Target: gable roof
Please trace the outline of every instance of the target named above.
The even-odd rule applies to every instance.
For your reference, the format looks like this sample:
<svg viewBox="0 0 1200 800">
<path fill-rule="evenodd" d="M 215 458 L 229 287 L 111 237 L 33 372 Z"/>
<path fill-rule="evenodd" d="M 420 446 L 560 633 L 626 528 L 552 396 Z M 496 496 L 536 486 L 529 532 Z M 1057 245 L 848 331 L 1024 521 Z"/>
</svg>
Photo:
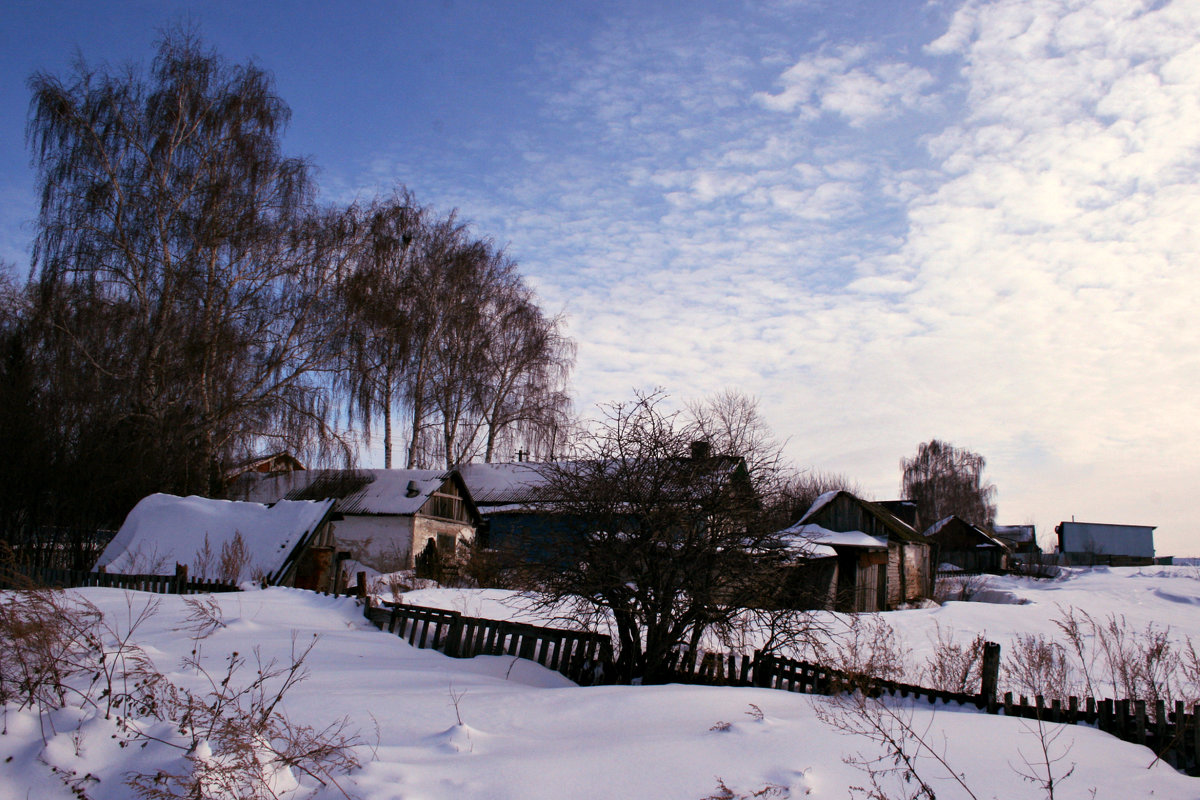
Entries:
<svg viewBox="0 0 1200 800">
<path fill-rule="evenodd" d="M 488 507 L 545 502 L 547 479 L 541 469 L 546 465 L 530 462 L 509 462 L 505 463 L 471 463 L 460 465 L 459 471 L 476 504 L 481 507 Z"/>
<path fill-rule="evenodd" d="M 261 502 L 273 502 L 284 500 L 335 499 L 338 513 L 353 515 L 378 515 L 401 516 L 417 514 L 431 497 L 448 482 L 454 482 L 472 518 L 479 518 L 469 490 L 456 470 L 384 469 L 346 470 L 322 469 L 299 471 L 264 477 L 245 487 L 246 500 Z"/>
<path fill-rule="evenodd" d="M 996 547 L 1006 550 L 1011 550 L 1010 546 L 977 525 L 970 523 L 955 515 L 950 515 L 931 525 L 923 534 L 927 537 L 936 540 L 941 532 L 957 527 L 960 531 L 973 534 L 981 540 L 980 546 L 989 546 Z"/>
<path fill-rule="evenodd" d="M 490 511 L 527 511 L 550 510 L 555 501 L 553 485 L 559 475 L 572 472 L 576 467 L 582 475 L 601 474 L 600 466 L 616 466 L 616 462 L 605 465 L 598 461 L 561 461 L 545 462 L 471 463 L 460 465 L 458 469 L 476 504 Z M 703 474 L 721 476 L 732 485 L 745 471 L 744 458 L 732 456 L 703 456 Z M 681 465 L 694 463 L 695 459 L 681 458 L 673 461 Z M 679 487 L 683 497 L 687 487 Z"/>
<path fill-rule="evenodd" d="M 902 541 L 927 544 L 928 540 L 912 527 L 878 504 L 864 500 L 845 490 L 835 490 L 821 494 L 797 524 L 816 522 L 825 510 L 841 499 L 859 506 L 868 514 L 875 518 L 888 532 L 889 536 Z"/>
<path fill-rule="evenodd" d="M 117 534 L 104 550 L 95 566 L 117 573 L 140 573 L 172 568 L 177 563 L 194 566 L 206 541 L 214 559 L 240 535 L 248 551 L 248 559 L 238 580 L 249 580 L 257 571 L 270 575 L 273 582 L 283 574 L 300 547 L 325 523 L 333 505 L 333 500 L 309 501 L 282 501 L 270 506 L 258 503 L 154 494 L 141 500 L 129 513 Z"/>
</svg>

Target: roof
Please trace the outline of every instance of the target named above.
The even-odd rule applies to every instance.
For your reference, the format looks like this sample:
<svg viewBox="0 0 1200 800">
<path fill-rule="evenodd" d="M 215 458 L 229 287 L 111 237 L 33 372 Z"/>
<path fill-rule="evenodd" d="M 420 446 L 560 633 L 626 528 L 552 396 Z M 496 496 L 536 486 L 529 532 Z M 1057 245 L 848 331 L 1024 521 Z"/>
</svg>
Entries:
<svg viewBox="0 0 1200 800">
<path fill-rule="evenodd" d="M 878 550 L 887 549 L 887 540 L 872 536 L 860 531 L 848 531 L 844 532 L 832 531 L 816 524 L 798 523 L 780 532 L 780 539 L 789 548 L 813 553 L 808 557 L 818 557 L 817 553 L 824 555 L 836 555 L 835 547 L 846 547 Z"/>
<path fill-rule="evenodd" d="M 506 463 L 472 463 L 461 465 L 459 471 L 477 506 L 506 506 L 545 501 L 544 493 L 547 480 L 539 469 L 545 465 L 529 462 L 510 462 Z"/>
<path fill-rule="evenodd" d="M 1035 537 L 1035 525 L 995 525 L 992 530 L 996 536 L 1015 542 L 1021 543 L 1034 541 Z"/>
<path fill-rule="evenodd" d="M 143 499 L 131 510 L 117 534 L 104 550 L 96 565 L 116 573 L 146 573 L 172 569 L 177 562 L 194 567 L 206 541 L 216 563 L 223 547 L 228 547 L 240 533 L 248 552 L 248 559 L 238 579 L 247 580 L 258 572 L 277 577 L 288 563 L 297 547 L 307 540 L 325 520 L 333 505 L 333 501 L 282 501 L 269 506 L 259 503 L 154 494 Z"/>
<path fill-rule="evenodd" d="M 878 520 L 888 530 L 889 534 L 902 541 L 921 543 L 928 543 L 928 539 L 911 526 L 877 503 L 864 500 L 845 490 L 833 490 L 819 496 L 797 524 L 809 523 L 825 508 L 842 496 L 859 505 Z"/>
<path fill-rule="evenodd" d="M 552 484 L 557 483 L 561 486 L 565 477 L 578 472 L 584 480 L 612 469 L 616 472 L 617 461 L 604 464 L 599 461 L 560 461 L 546 462 L 469 463 L 458 467 L 476 505 L 494 511 L 501 507 L 506 511 L 517 511 L 519 506 L 528 511 L 544 510 L 555 501 Z M 733 481 L 744 468 L 744 459 L 733 456 L 708 456 L 703 459 L 704 474 L 722 476 L 728 481 Z M 680 465 L 693 464 L 694 460 L 685 458 L 678 461 Z M 687 487 L 681 487 L 681 498 L 686 496 Z"/>
<path fill-rule="evenodd" d="M 384 469 L 347 470 L 327 469 L 299 471 L 264 477 L 248 486 L 245 491 L 246 500 L 261 502 L 331 498 L 337 500 L 337 509 L 341 514 L 360 515 L 411 515 L 420 511 L 431 495 L 450 481 L 457 482 L 467 505 L 473 509 L 470 494 L 458 473 L 452 470 Z"/>
<path fill-rule="evenodd" d="M 1008 545 L 979 526 L 968 522 L 955 515 L 950 515 L 931 525 L 923 534 L 927 537 L 934 538 L 942 531 L 956 522 L 970 530 L 983 540 L 977 547 L 997 547 L 1007 550 L 1011 549 Z"/>
</svg>

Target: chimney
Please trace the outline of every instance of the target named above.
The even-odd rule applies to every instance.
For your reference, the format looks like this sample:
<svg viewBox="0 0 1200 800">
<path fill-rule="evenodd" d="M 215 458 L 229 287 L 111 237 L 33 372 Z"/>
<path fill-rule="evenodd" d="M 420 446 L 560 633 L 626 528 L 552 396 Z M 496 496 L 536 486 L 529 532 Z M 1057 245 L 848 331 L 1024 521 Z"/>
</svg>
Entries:
<svg viewBox="0 0 1200 800">
<path fill-rule="evenodd" d="M 691 444 L 691 458 L 695 461 L 707 460 L 711 455 L 711 446 L 709 442 L 705 441 L 693 441 Z"/>
</svg>

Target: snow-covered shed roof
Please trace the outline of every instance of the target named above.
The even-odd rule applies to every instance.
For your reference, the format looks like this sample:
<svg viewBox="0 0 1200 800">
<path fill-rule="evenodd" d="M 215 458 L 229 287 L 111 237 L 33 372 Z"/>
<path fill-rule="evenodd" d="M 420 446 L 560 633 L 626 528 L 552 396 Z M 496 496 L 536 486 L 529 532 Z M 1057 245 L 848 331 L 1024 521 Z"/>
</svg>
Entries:
<svg viewBox="0 0 1200 800">
<path fill-rule="evenodd" d="M 158 573 L 171 571 L 177 562 L 193 567 L 206 542 L 215 562 L 223 548 L 230 545 L 240 533 L 249 557 L 238 580 L 247 580 L 259 572 L 274 577 L 280 575 L 299 546 L 309 538 L 326 519 L 334 501 L 282 501 L 270 506 L 259 503 L 154 494 L 141 500 L 130 512 L 116 535 L 102 553 L 96 565 L 114 573 Z"/>
<path fill-rule="evenodd" d="M 453 470 L 379 469 L 344 470 L 325 469 L 298 471 L 265 477 L 245 487 L 245 499 L 258 502 L 331 498 L 336 500 L 338 513 L 355 515 L 411 515 L 420 511 L 432 495 L 450 481 L 457 483 L 468 507 L 474 509 L 470 495 L 457 472 Z"/>
<path fill-rule="evenodd" d="M 858 505 L 869 515 L 874 518 L 888 531 L 889 535 L 901 541 L 920 543 L 928 543 L 927 539 L 906 522 L 879 504 L 864 500 L 845 490 L 833 490 L 820 495 L 800 520 L 798 524 L 810 523 L 817 519 L 823 510 L 843 496 L 853 503 Z"/>
<path fill-rule="evenodd" d="M 925 537 L 934 538 L 956 520 L 967 529 L 975 533 L 983 541 L 975 546 L 984 547 L 996 547 L 1006 550 L 1010 549 L 1008 545 L 979 526 L 968 522 L 954 515 L 950 515 L 934 523 L 924 533 Z"/>
<path fill-rule="evenodd" d="M 883 550 L 887 548 L 886 540 L 858 531 L 837 532 L 815 524 L 797 523 L 780 533 L 780 538 L 789 549 L 801 551 L 810 558 L 836 555 L 835 547 L 848 547 Z"/>
<path fill-rule="evenodd" d="M 994 525 L 993 530 L 996 535 L 1012 542 L 1025 543 L 1035 541 L 1035 525 Z"/>
<path fill-rule="evenodd" d="M 476 504 L 480 506 L 505 506 L 544 501 L 543 493 L 548 480 L 540 469 L 543 465 L 530 462 L 509 462 L 505 463 L 472 463 L 461 465 L 459 471 Z"/>
</svg>

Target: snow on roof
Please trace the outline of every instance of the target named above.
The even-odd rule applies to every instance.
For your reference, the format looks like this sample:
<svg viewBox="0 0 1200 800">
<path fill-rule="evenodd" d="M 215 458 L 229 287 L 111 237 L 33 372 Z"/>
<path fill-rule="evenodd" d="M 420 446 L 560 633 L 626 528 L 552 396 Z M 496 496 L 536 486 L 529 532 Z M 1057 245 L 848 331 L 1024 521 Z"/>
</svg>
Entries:
<svg viewBox="0 0 1200 800">
<path fill-rule="evenodd" d="M 459 470 L 476 504 L 489 506 L 518 504 L 537 500 L 541 490 L 548 481 L 539 469 L 540 464 L 528 462 L 510 462 L 506 463 L 472 463 L 461 465 Z"/>
<path fill-rule="evenodd" d="M 245 500 L 266 503 L 284 500 L 336 499 L 339 513 L 370 515 L 407 515 L 417 513 L 425 504 L 431 494 L 441 488 L 451 477 L 452 471 L 440 470 L 394 469 L 331 470 L 297 471 L 266 477 L 249 485 L 245 491 Z"/>
<path fill-rule="evenodd" d="M 1031 525 L 995 525 L 993 528 L 994 533 L 1007 539 L 1018 542 L 1029 542 L 1033 541 L 1035 534 L 1035 526 Z"/>
<path fill-rule="evenodd" d="M 824 506 L 833 501 L 841 490 L 834 490 L 823 493 L 819 496 L 810 507 L 801 519 L 799 523 L 803 523 L 820 511 Z"/>
<path fill-rule="evenodd" d="M 296 547 L 307 538 L 326 516 L 333 501 L 282 501 L 271 506 L 258 503 L 154 494 L 141 500 L 130 512 L 117 534 L 105 549 L 96 565 L 114 573 L 143 574 L 164 574 L 172 571 L 176 562 L 188 565 L 195 573 L 197 559 L 207 539 L 215 569 L 223 546 L 229 546 L 240 533 L 248 552 L 248 559 L 238 579 L 247 581 L 258 571 L 272 576 L 284 566 Z"/>
<path fill-rule="evenodd" d="M 955 516 L 951 515 L 944 518 L 936 522 L 925 531 L 925 536 L 933 536 L 942 530 Z"/>
<path fill-rule="evenodd" d="M 835 546 L 854 547 L 876 549 L 884 549 L 888 546 L 885 539 L 868 535 L 860 531 L 836 532 L 815 524 L 807 524 L 800 522 L 780 532 L 781 538 L 789 547 L 802 548 L 826 546 L 831 550 Z M 836 554 L 830 551 L 830 555 Z"/>
</svg>

